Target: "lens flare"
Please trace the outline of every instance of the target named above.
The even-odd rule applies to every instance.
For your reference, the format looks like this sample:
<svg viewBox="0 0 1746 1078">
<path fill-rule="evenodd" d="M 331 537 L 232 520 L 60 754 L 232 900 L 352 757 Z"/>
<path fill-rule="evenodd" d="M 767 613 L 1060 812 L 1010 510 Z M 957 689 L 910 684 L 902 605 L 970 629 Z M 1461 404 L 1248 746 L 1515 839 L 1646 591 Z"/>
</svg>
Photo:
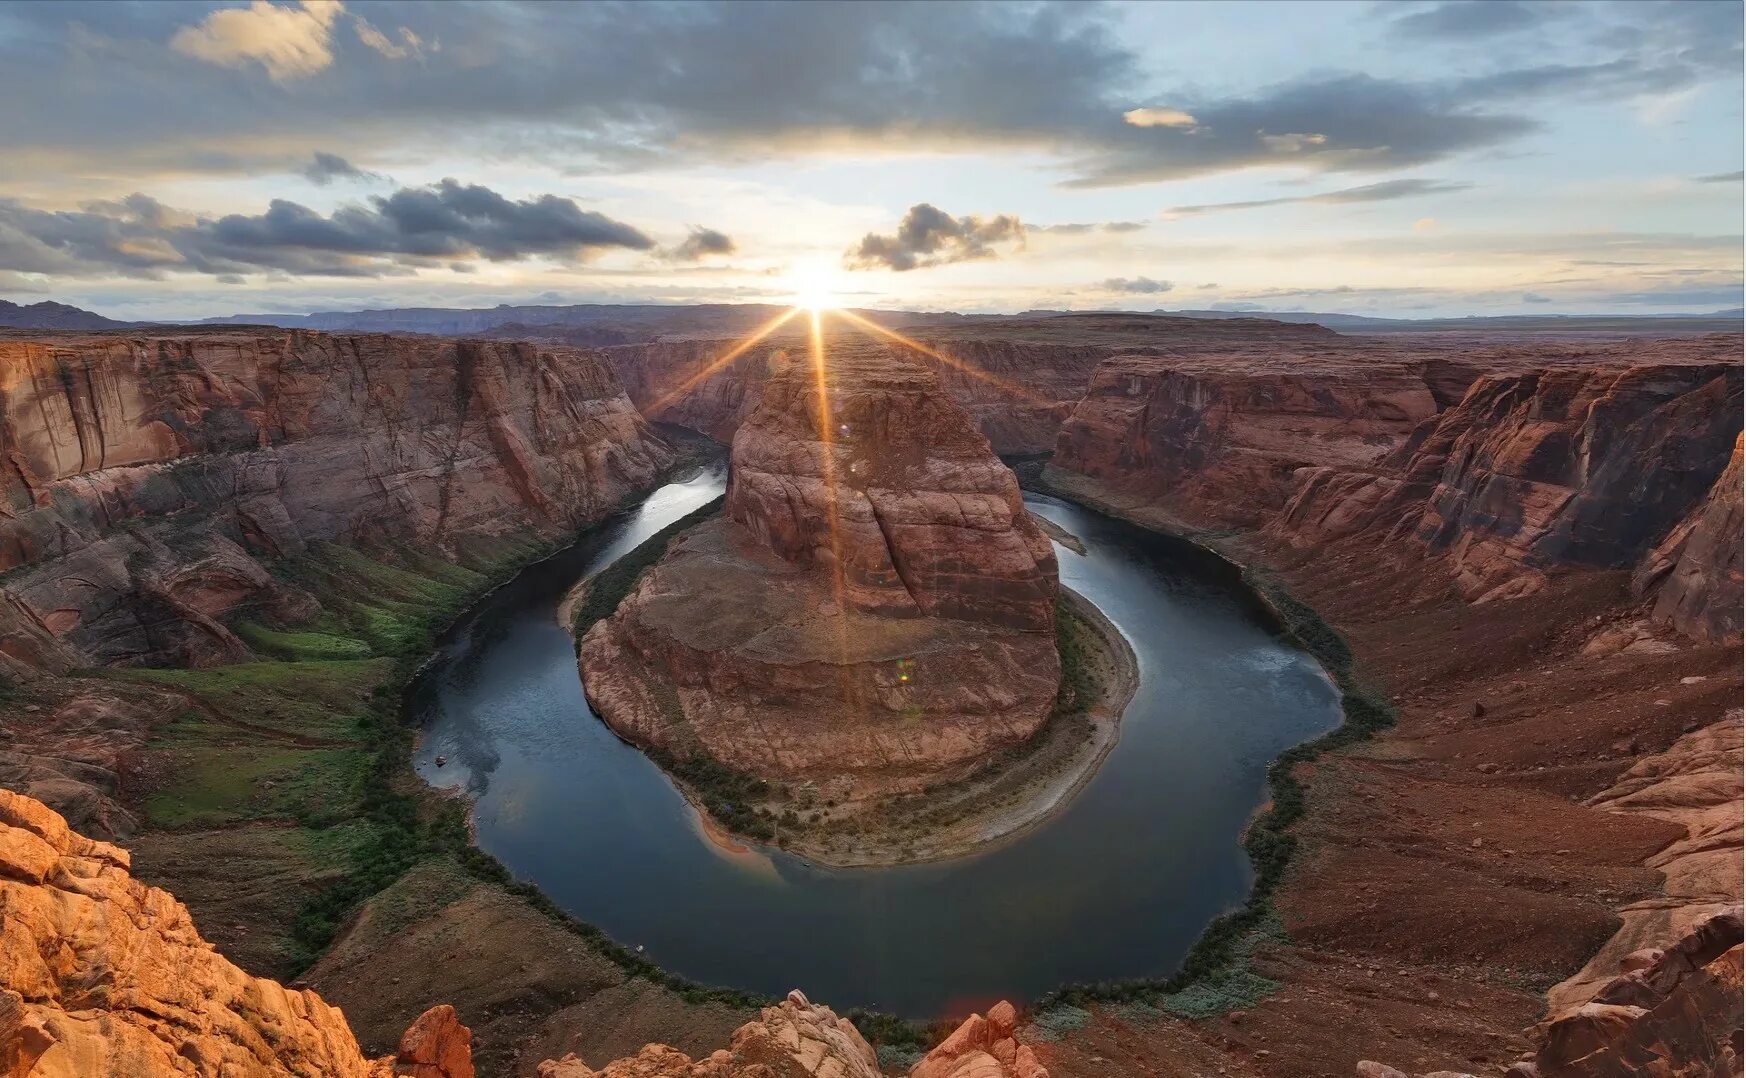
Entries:
<svg viewBox="0 0 1746 1078">
<path fill-rule="evenodd" d="M 802 309 L 795 307 L 777 316 L 755 330 L 731 349 L 677 386 L 660 396 L 643 409 L 644 414 L 654 418 L 658 412 L 703 381 L 740 357 L 751 348 L 799 314 Z"/>
<path fill-rule="evenodd" d="M 851 311 L 838 309 L 833 313 L 864 330 L 881 336 L 903 347 L 916 351 L 971 377 L 984 382 L 1007 394 L 1042 407 L 1053 408 L 1057 403 L 928 346 Z"/>
</svg>

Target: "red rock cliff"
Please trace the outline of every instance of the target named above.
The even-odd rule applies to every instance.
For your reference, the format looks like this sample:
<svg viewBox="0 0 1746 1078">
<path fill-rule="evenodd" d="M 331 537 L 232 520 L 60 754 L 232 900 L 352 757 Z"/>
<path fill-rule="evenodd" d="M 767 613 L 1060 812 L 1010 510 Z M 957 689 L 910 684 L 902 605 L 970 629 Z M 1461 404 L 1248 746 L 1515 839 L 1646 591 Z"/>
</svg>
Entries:
<svg viewBox="0 0 1746 1078">
<path fill-rule="evenodd" d="M 931 373 L 870 348 L 860 354 L 832 351 L 828 426 L 822 432 L 811 366 L 799 363 L 771 378 L 760 406 L 736 434 L 725 515 L 681 539 L 611 617 L 590 630 L 580 649 L 585 685 L 603 718 L 631 740 L 709 756 L 755 774 L 843 781 L 879 788 L 917 786 L 974 763 L 1035 733 L 1050 709 L 1059 676 L 1053 629 L 1056 573 L 1051 545 L 1024 511 L 1016 481 Z"/>
<path fill-rule="evenodd" d="M 302 597 L 274 582 L 259 561 L 297 554 L 312 540 L 388 538 L 436 543 L 525 529 L 555 532 L 588 522 L 657 475 L 670 451 L 650 434 L 608 368 L 587 354 L 514 343 L 285 331 L 191 331 L 158 335 L 64 335 L 0 339 L 0 569 L 11 570 L 0 606 L 0 660 L 19 667 L 81 663 L 197 663 L 235 658 L 240 648 L 220 620 L 241 603 L 295 614 Z"/>
</svg>

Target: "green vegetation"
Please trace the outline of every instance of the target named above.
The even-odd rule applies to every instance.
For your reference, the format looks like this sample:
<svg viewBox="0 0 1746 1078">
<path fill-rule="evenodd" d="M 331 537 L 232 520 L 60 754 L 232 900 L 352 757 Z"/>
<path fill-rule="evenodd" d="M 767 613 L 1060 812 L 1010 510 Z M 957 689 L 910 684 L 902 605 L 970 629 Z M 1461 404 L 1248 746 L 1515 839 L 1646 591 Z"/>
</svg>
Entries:
<svg viewBox="0 0 1746 1078">
<path fill-rule="evenodd" d="M 572 623 L 574 634 L 579 646 L 582 637 L 594 624 L 612 614 L 644 574 L 664 556 L 671 541 L 679 535 L 720 511 L 725 497 L 718 497 L 665 527 L 589 579 L 581 599 L 576 605 Z"/>
</svg>

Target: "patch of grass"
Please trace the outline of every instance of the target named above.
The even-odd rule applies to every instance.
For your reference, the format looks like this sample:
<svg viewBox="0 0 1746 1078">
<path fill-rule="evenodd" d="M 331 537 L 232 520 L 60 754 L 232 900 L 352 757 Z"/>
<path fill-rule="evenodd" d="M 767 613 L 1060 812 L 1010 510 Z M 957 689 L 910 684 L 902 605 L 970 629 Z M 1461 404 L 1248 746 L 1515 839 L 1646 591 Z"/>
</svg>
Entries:
<svg viewBox="0 0 1746 1078">
<path fill-rule="evenodd" d="M 592 577 L 574 612 L 572 627 L 579 648 L 583 636 L 594 624 L 612 614 L 644 574 L 664 556 L 671 541 L 679 535 L 719 512 L 726 498 L 718 497 L 665 527 Z"/>
<path fill-rule="evenodd" d="M 211 725 L 212 736 L 259 742 L 260 735 L 277 736 L 305 744 L 360 741 L 365 735 L 375 691 L 391 671 L 386 659 L 246 663 L 214 668 L 183 670 L 133 668 L 106 672 L 104 676 L 144 682 L 181 690 L 197 702 Z"/>
<path fill-rule="evenodd" d="M 237 634 L 256 652 L 286 661 L 304 661 L 339 660 L 369 658 L 373 654 L 369 644 L 353 636 L 317 631 L 284 631 L 271 629 L 253 622 L 243 622 L 236 627 Z"/>
<path fill-rule="evenodd" d="M 1057 1041 L 1067 1034 L 1084 1028 L 1092 1018 L 1090 1012 L 1078 1006 L 1067 1003 L 1059 1003 L 1037 1012 L 1033 1018 L 1033 1025 L 1039 1038 L 1046 1041 Z"/>
</svg>

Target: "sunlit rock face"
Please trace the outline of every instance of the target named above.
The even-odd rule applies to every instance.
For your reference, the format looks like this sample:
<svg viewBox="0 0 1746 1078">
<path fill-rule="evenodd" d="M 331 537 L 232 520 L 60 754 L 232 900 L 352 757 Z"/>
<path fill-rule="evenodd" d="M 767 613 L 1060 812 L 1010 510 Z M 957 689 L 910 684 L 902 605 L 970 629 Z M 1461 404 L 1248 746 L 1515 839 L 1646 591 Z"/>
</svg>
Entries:
<svg viewBox="0 0 1746 1078">
<path fill-rule="evenodd" d="M 852 781 L 857 790 L 913 788 L 960 771 L 1034 734 L 1048 714 L 1060 676 L 1053 632 L 1056 568 L 1051 546 L 1025 512 L 1016 481 L 932 373 L 869 345 L 854 353 L 832 347 L 823 397 L 810 359 L 801 354 L 770 379 L 761 404 L 736 433 L 725 514 L 679 540 L 612 617 L 591 629 L 580 648 L 585 685 L 601 716 L 628 739 L 685 753 L 697 751 L 755 775 Z"/>
<path fill-rule="evenodd" d="M 1053 623 L 1055 564 L 1051 544 L 1025 513 L 1016 479 L 929 371 L 876 355 L 834 354 L 828 391 L 821 394 L 811 371 L 797 364 L 769 383 L 761 405 L 735 435 L 726 514 L 778 557 L 803 568 L 840 565 L 848 602 L 859 610 L 900 617 L 934 615 L 1021 629 L 1048 629 Z"/>
<path fill-rule="evenodd" d="M 97 663 L 214 664 L 247 655 L 222 622 L 240 607 L 291 620 L 309 608 L 308 597 L 276 580 L 263 563 L 299 554 L 313 541 L 409 540 L 446 548 L 459 541 L 520 532 L 560 533 L 589 522 L 656 477 L 672 456 L 631 405 L 610 370 L 593 355 L 516 343 L 267 330 L 192 330 L 149 334 L 49 334 L 0 338 L 0 571 L 9 571 L 0 596 L 0 672 Z"/>
</svg>

